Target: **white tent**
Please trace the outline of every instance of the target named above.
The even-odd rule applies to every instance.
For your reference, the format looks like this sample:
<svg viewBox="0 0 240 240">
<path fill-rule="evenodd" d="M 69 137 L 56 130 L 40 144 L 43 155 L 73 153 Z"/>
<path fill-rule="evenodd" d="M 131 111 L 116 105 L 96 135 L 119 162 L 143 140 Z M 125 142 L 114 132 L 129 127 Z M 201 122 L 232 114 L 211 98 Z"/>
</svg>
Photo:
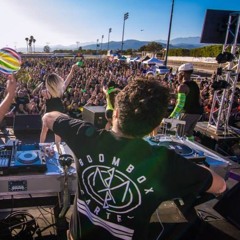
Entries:
<svg viewBox="0 0 240 240">
<path fill-rule="evenodd" d="M 131 61 L 129 62 L 134 62 L 139 60 L 141 58 L 138 56 L 129 60 Z"/>
<path fill-rule="evenodd" d="M 153 64 L 160 65 L 164 65 L 164 61 L 160 60 L 156 58 L 153 57 L 147 60 L 142 62 L 142 63 L 147 64 Z"/>
</svg>

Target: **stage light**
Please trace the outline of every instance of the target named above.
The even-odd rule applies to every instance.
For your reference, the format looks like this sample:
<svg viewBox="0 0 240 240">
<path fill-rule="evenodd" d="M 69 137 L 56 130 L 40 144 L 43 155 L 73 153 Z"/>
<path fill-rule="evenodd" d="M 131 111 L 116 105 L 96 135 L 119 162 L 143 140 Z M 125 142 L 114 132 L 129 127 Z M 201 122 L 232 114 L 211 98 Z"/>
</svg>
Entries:
<svg viewBox="0 0 240 240">
<path fill-rule="evenodd" d="M 229 62 L 233 61 L 234 57 L 234 55 L 232 53 L 228 52 L 224 52 L 217 55 L 219 56 L 216 57 L 216 61 L 219 63 L 217 64 Z"/>
<path fill-rule="evenodd" d="M 211 86 L 214 90 L 215 91 L 225 89 L 229 87 L 230 87 L 230 85 L 227 81 L 223 80 L 219 80 L 214 82 L 213 83 Z"/>
</svg>

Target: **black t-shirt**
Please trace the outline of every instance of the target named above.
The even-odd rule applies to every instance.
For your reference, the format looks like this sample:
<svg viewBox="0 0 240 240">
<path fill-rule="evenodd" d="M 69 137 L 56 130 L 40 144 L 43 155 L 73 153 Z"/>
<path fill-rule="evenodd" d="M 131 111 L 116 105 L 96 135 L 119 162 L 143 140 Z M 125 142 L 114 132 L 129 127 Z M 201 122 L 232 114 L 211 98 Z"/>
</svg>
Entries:
<svg viewBox="0 0 240 240">
<path fill-rule="evenodd" d="M 63 112 L 64 112 L 64 108 L 61 98 L 55 97 L 51 97 L 53 98 L 46 99 L 46 112 L 56 111 Z"/>
<path fill-rule="evenodd" d="M 189 92 L 186 96 L 186 100 L 183 108 L 185 113 L 190 114 L 203 114 L 203 107 L 204 106 L 200 105 L 200 91 L 198 86 L 196 82 L 192 81 L 185 81 L 184 84 L 185 84 L 189 87 L 190 91 Z"/>
<path fill-rule="evenodd" d="M 143 139 L 136 139 L 118 138 L 111 132 L 104 130 L 96 130 L 91 124 L 75 119 L 69 119 L 65 117 L 59 117 L 54 124 L 53 131 L 62 138 L 76 155 L 76 166 L 78 178 L 78 183 L 73 213 L 71 220 L 70 229 L 72 235 L 74 239 L 105 239 L 148 239 L 148 224 L 152 215 L 162 201 L 168 200 L 189 195 L 196 196 L 205 191 L 211 186 L 212 180 L 211 172 L 191 162 L 176 154 L 175 152 L 164 147 L 152 146 Z"/>
</svg>

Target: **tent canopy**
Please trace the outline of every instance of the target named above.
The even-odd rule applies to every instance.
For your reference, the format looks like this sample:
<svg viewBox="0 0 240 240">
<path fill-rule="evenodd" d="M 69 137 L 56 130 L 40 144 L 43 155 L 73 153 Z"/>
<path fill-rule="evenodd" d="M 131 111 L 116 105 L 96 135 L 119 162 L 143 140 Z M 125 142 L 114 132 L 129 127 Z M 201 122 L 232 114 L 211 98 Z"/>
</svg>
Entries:
<svg viewBox="0 0 240 240">
<path fill-rule="evenodd" d="M 132 58 L 131 57 L 130 62 L 134 62 L 139 60 L 141 58 L 138 56 L 134 58 Z"/>
<path fill-rule="evenodd" d="M 153 57 L 151 58 L 142 62 L 145 64 L 153 64 L 160 65 L 164 65 L 164 61 L 160 60 L 156 58 Z"/>
<path fill-rule="evenodd" d="M 143 57 L 142 56 L 139 60 L 138 58 L 138 61 L 142 62 L 147 60 L 151 58 L 147 55 Z"/>
</svg>

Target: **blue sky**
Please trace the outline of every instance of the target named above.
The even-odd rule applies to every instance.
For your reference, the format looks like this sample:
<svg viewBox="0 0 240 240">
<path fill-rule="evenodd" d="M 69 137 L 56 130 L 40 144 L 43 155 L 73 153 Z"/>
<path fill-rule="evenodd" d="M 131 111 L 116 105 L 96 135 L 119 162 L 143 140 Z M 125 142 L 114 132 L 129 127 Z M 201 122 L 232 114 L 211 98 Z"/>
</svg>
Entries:
<svg viewBox="0 0 240 240">
<path fill-rule="evenodd" d="M 1 25 L 0 48 L 6 46 L 14 48 L 26 47 L 25 38 L 33 35 L 36 40 L 36 46 L 53 45 L 59 44 L 66 45 L 76 44 L 79 41 L 79 46 L 83 43 L 101 41 L 104 34 L 103 42 L 108 42 L 108 29 L 113 28 L 110 37 L 110 41 L 121 41 L 123 25 L 123 17 L 124 13 L 129 12 L 129 19 L 127 19 L 125 26 L 125 35 L 124 39 L 133 39 L 149 41 L 160 40 L 166 40 L 168 34 L 170 15 L 172 0 L 0 0 L 0 7 L 1 11 L 0 18 Z M 188 37 L 201 36 L 202 29 L 205 15 L 207 9 L 231 10 L 240 11 L 240 7 L 239 0 L 175 0 L 174 10 L 172 24 L 171 39 L 179 37 Z"/>
</svg>

